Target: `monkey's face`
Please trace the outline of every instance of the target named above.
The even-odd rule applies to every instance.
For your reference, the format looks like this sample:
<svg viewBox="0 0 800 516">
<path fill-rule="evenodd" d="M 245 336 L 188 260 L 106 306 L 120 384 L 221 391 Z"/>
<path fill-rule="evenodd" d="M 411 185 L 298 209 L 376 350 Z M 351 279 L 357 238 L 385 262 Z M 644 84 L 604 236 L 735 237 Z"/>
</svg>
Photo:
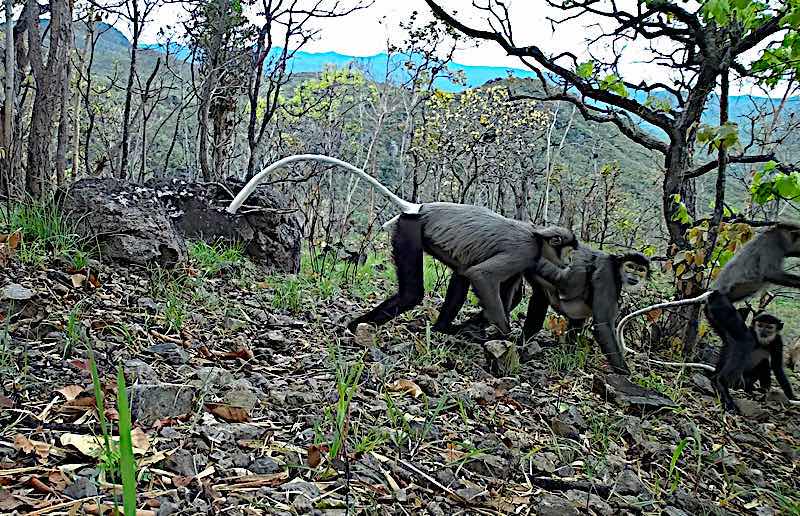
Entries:
<svg viewBox="0 0 800 516">
<path fill-rule="evenodd" d="M 573 258 L 574 248 L 568 245 L 567 245 L 560 248 L 556 248 L 557 251 L 559 251 L 559 257 L 562 265 L 566 267 L 570 266 Z"/>
<path fill-rule="evenodd" d="M 620 274 L 622 282 L 622 288 L 627 291 L 636 291 L 641 289 L 644 285 L 648 275 L 648 270 L 646 266 L 632 261 L 624 261 L 621 266 Z"/>
<path fill-rule="evenodd" d="M 763 346 L 772 343 L 779 331 L 778 325 L 761 321 L 755 321 L 753 324 L 753 328 L 758 342 Z"/>
</svg>

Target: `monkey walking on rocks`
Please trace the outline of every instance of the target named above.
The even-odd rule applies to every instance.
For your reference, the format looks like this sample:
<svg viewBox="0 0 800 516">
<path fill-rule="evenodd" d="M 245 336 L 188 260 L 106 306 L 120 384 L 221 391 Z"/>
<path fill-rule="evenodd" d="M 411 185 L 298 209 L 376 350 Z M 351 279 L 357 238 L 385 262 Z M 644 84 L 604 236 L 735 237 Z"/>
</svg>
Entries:
<svg viewBox="0 0 800 516">
<path fill-rule="evenodd" d="M 352 332 L 359 323 L 382 324 L 419 304 L 424 296 L 423 267 L 423 253 L 427 253 L 440 261 L 471 283 L 477 294 L 488 320 L 504 333 L 509 333 L 510 327 L 500 292 L 501 283 L 532 269 L 541 258 L 561 266 L 577 246 L 577 240 L 571 231 L 560 227 L 538 228 L 529 223 L 506 218 L 486 208 L 472 205 L 440 202 L 417 204 L 401 199 L 365 172 L 345 162 L 325 156 L 313 155 L 298 155 L 282 159 L 263 170 L 247 183 L 227 208 L 227 212 L 234 213 L 260 182 L 276 169 L 295 161 L 312 160 L 341 166 L 363 178 L 401 209 L 402 213 L 383 226 L 391 232 L 392 252 L 397 272 L 399 288 L 397 293 L 366 314 L 356 318 L 347 325 Z"/>
<path fill-rule="evenodd" d="M 771 378 L 773 374 L 785 394 L 790 400 L 795 399 L 791 386 L 785 374 L 783 364 L 784 358 L 783 354 L 784 348 L 781 333 L 783 322 L 778 318 L 770 314 L 762 313 L 755 317 L 751 326 L 751 332 L 756 342 L 756 346 L 751 354 L 743 375 L 745 392 L 752 393 L 756 382 L 759 382 L 759 390 L 765 393 L 769 391 L 771 384 Z"/>
<path fill-rule="evenodd" d="M 630 374 L 613 328 L 619 312 L 620 299 L 622 291 L 635 291 L 643 287 L 650 274 L 650 260 L 641 253 L 633 252 L 618 254 L 610 254 L 581 245 L 572 255 L 570 265 L 564 269 L 542 259 L 529 274 L 532 291 L 529 299 L 528 310 L 523 329 L 523 339 L 527 341 L 542 329 L 548 306 L 567 318 L 573 328 L 581 328 L 587 319 L 591 318 L 594 336 L 615 373 Z M 449 326 L 463 303 L 468 283 L 458 284 L 455 274 L 448 288 L 448 296 L 441 311 L 437 326 L 450 330 Z M 510 313 L 520 300 L 521 277 L 504 282 L 501 288 L 501 297 L 506 301 L 506 312 Z M 457 306 L 449 306 L 451 289 L 460 288 L 464 289 Z M 466 324 L 486 323 L 485 319 L 478 317 Z"/>
<path fill-rule="evenodd" d="M 743 247 L 723 268 L 712 285 L 712 290 L 695 298 L 658 304 L 635 312 L 624 318 L 617 327 L 617 334 L 621 343 L 624 326 L 634 317 L 657 309 L 706 301 L 705 314 L 711 325 L 723 343 L 722 353 L 712 375 L 712 382 L 726 411 L 733 412 L 739 411 L 729 392 L 729 386 L 741 381 L 757 346 L 757 339 L 733 303 L 750 298 L 769 284 L 773 284 L 785 287 L 800 288 L 800 276 L 786 272 L 783 267 L 786 257 L 800 257 L 800 225 L 791 223 L 779 223 L 761 232 Z M 685 364 L 691 367 L 710 367 L 703 364 Z M 790 395 L 790 404 L 800 404 L 794 397 Z M 674 363 L 666 363 L 670 365 L 681 365 Z M 782 368 L 782 359 L 779 363 Z"/>
</svg>

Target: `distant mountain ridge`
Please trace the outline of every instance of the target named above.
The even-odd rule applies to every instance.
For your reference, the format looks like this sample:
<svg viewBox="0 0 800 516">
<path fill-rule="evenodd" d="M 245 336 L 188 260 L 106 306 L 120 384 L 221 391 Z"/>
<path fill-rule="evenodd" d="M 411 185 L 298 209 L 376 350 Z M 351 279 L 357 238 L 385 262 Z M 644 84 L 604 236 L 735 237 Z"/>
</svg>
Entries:
<svg viewBox="0 0 800 516">
<path fill-rule="evenodd" d="M 327 66 L 343 67 L 354 64 L 364 71 L 370 79 L 380 82 L 386 79 L 387 75 L 393 80 L 402 81 L 409 77 L 403 64 L 410 58 L 406 55 L 394 54 L 390 57 L 385 52 L 362 57 L 330 52 L 315 52 L 297 51 L 287 64 L 294 73 L 313 73 L 322 71 Z M 451 71 L 463 73 L 465 84 L 454 83 L 445 77 L 439 77 L 434 82 L 434 86 L 444 91 L 457 93 L 469 88 L 479 87 L 493 80 L 506 78 L 510 76 L 517 78 L 535 78 L 535 74 L 529 70 L 511 67 L 466 65 L 458 63 L 451 63 L 447 66 Z M 776 105 L 781 101 L 775 98 L 741 95 L 729 97 L 730 118 L 740 123 L 743 128 L 749 126 L 749 121 L 746 117 L 752 110 L 754 104 L 764 107 L 771 102 Z M 104 49 L 111 47 L 130 49 L 130 42 L 119 30 L 104 23 L 98 23 L 98 29 L 105 31 L 98 43 Z M 713 124 L 718 121 L 719 105 L 717 96 L 712 96 L 703 117 L 705 122 Z M 190 51 L 185 47 L 174 42 L 169 44 L 169 51 L 180 60 L 185 60 L 191 57 Z M 792 97 L 787 100 L 787 112 L 800 112 L 800 97 Z M 166 45 L 157 44 L 141 44 L 140 48 L 162 53 L 166 52 Z M 648 95 L 640 91 L 634 91 L 630 93 L 639 101 L 644 101 Z M 662 92 L 654 95 L 671 100 L 671 95 Z M 419 63 L 419 55 L 410 57 Z M 271 51 L 277 54 L 282 49 L 276 48 Z M 660 133 L 658 129 L 652 128 L 653 132 Z"/>
</svg>

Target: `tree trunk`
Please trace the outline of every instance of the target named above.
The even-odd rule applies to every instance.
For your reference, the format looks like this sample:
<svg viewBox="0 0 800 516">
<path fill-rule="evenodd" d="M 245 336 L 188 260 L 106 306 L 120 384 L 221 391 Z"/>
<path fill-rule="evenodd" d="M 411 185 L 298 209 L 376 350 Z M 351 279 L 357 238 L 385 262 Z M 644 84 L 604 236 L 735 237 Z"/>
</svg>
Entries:
<svg viewBox="0 0 800 516">
<path fill-rule="evenodd" d="M 130 130 L 131 116 L 130 118 L 132 100 L 134 79 L 136 72 L 136 67 L 138 44 L 140 34 L 138 0 L 132 1 L 133 13 L 132 20 L 133 28 L 133 32 L 131 46 L 131 58 L 129 68 L 129 73 L 126 88 L 126 92 L 122 124 L 122 132 L 121 153 L 120 168 L 118 173 L 119 179 L 127 179 L 127 173 L 129 149 Z"/>
<path fill-rule="evenodd" d="M 69 110 L 71 66 L 68 60 L 62 75 L 62 79 L 59 102 L 59 119 L 55 163 L 56 183 L 59 187 L 64 184 L 70 133 L 69 126 Z M 76 163 L 73 163 L 73 177 L 74 175 L 74 167 Z M 71 30 L 69 35 L 71 38 Z"/>
<path fill-rule="evenodd" d="M 13 133 L 13 120 L 16 102 L 15 85 L 15 46 L 13 40 L 13 0 L 5 0 L 6 31 L 5 38 L 5 86 L 3 130 L 3 139 L 2 144 L 5 151 L 2 184 L 2 189 L 10 198 L 16 194 L 14 186 L 15 176 L 13 153 L 14 142 Z"/>
<path fill-rule="evenodd" d="M 28 14 L 28 38 L 30 62 L 34 78 L 36 89 L 32 110 L 31 126 L 28 144 L 26 178 L 26 190 L 35 198 L 41 198 L 46 191 L 47 182 L 51 177 L 50 167 L 52 162 L 50 150 L 53 127 L 53 118 L 61 91 L 61 85 L 66 75 L 64 69 L 67 65 L 70 27 L 72 22 L 69 6 L 65 0 L 51 0 L 51 11 L 49 49 L 46 67 L 43 62 L 43 52 L 39 30 L 38 3 L 34 0 L 28 0 L 30 4 Z"/>
</svg>

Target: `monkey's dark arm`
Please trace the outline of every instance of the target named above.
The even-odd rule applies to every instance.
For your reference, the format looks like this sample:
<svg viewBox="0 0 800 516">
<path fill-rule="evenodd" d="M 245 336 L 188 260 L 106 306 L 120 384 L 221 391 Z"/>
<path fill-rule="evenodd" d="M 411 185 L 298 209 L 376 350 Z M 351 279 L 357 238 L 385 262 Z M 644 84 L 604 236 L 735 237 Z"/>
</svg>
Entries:
<svg viewBox="0 0 800 516">
<path fill-rule="evenodd" d="M 779 335 L 770 347 L 770 361 L 772 368 L 774 374 L 785 395 L 791 400 L 795 399 L 792 389 L 784 370 L 783 365 L 783 345 L 781 337 Z"/>
<path fill-rule="evenodd" d="M 794 288 L 800 288 L 800 275 L 797 275 L 781 271 L 770 274 L 767 279 L 771 282 L 777 285 L 785 287 Z"/>
<path fill-rule="evenodd" d="M 592 279 L 595 294 L 592 304 L 593 332 L 596 339 L 614 371 L 621 374 L 631 374 L 621 352 L 615 333 L 615 324 L 618 313 L 618 300 L 615 295 L 611 300 L 611 295 L 600 295 L 596 293 L 614 291 L 613 281 L 604 287 L 603 283 L 609 283 L 600 280 L 604 279 L 596 273 Z"/>
<path fill-rule="evenodd" d="M 562 268 L 543 258 L 540 258 L 532 269 L 535 274 L 539 276 L 556 287 L 560 288 L 565 284 L 570 274 L 570 268 Z"/>
</svg>

